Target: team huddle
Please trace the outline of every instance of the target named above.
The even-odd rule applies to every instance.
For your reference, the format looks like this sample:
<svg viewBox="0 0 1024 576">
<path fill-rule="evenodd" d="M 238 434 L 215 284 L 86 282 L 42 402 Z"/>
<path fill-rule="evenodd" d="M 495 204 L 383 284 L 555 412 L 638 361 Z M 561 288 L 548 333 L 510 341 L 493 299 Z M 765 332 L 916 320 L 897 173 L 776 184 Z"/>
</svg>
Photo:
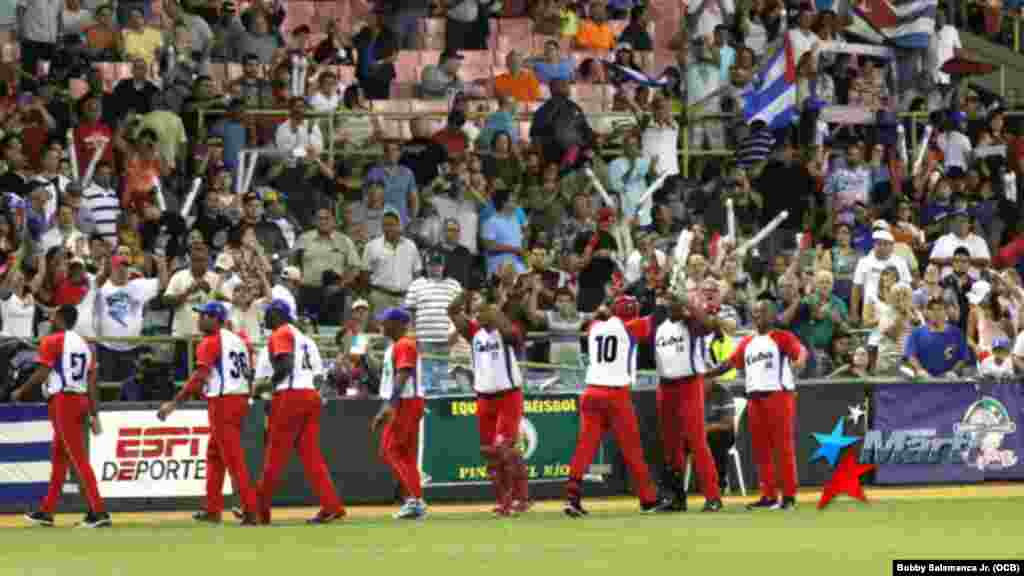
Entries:
<svg viewBox="0 0 1024 576">
<path fill-rule="evenodd" d="M 582 504 L 583 479 L 606 432 L 614 433 L 644 513 L 686 511 L 684 468 L 691 452 L 708 513 L 722 510 L 718 473 L 704 431 L 704 380 L 737 368 L 745 370 L 750 430 L 760 484 L 760 499 L 747 509 L 793 509 L 796 491 L 794 371 L 801 369 L 807 353 L 793 334 L 770 328 L 775 314 L 772 302 L 761 301 L 752 314 L 756 332 L 742 340 L 728 360 L 713 368 L 706 363 L 704 339 L 716 329 L 717 319 L 687 301 L 686 294 L 671 294 L 667 306 L 640 318 L 638 301 L 626 295 L 598 309 L 587 333 L 589 361 L 580 403 L 580 430 L 566 488 L 565 515 L 578 518 L 589 514 Z M 200 522 L 220 523 L 224 509 L 223 482 L 228 473 L 242 505 L 231 510 L 244 526 L 270 524 L 272 496 L 293 449 L 297 450 L 307 479 L 320 501 L 320 511 L 307 523 L 326 524 L 346 516 L 319 445 L 321 405 L 317 379 L 324 369 L 317 345 L 294 325 L 291 306 L 283 300 L 273 300 L 266 310 L 269 343 L 257 360 L 246 334 L 231 329 L 225 304 L 215 301 L 196 308 L 204 336 L 196 351 L 196 369 L 176 397 L 159 408 L 157 418 L 165 421 L 181 402 L 201 394 L 207 401 L 210 435 L 207 451 L 206 506 L 192 517 Z M 512 516 L 530 509 L 528 469 L 516 444 L 523 413 L 523 379 L 515 351 L 525 336 L 494 304 L 485 304 L 474 321 L 468 318 L 468 301 L 461 295 L 449 306 L 448 315 L 458 334 L 470 342 L 481 454 L 495 492 L 497 516 Z M 74 467 L 90 509 L 80 526 L 96 528 L 112 525 L 85 450 L 83 429 L 87 423 L 96 435 L 102 431 L 97 411 L 96 361 L 88 343 L 73 330 L 78 316 L 74 306 L 61 306 L 52 313 L 54 332 L 40 342 L 39 368 L 13 396 L 17 402 L 42 385 L 54 431 L 50 488 L 37 510 L 25 514 L 31 522 L 50 527 L 69 464 Z M 404 501 L 394 518 L 421 519 L 427 514 L 417 456 L 425 391 L 415 339 L 408 331 L 411 315 L 400 308 L 387 308 L 376 317 L 390 343 L 385 353 L 380 387 L 381 407 L 371 423 L 371 431 L 380 430 L 379 454 L 397 479 Z M 652 340 L 658 376 L 657 416 L 668 473 L 663 480 L 668 496 L 660 498 L 644 457 L 630 392 L 636 377 L 637 342 Z M 258 383 L 268 379 L 272 390 L 261 480 L 250 479 L 241 444 L 242 427 Z M 781 494 L 775 478 L 781 475 Z"/>
</svg>

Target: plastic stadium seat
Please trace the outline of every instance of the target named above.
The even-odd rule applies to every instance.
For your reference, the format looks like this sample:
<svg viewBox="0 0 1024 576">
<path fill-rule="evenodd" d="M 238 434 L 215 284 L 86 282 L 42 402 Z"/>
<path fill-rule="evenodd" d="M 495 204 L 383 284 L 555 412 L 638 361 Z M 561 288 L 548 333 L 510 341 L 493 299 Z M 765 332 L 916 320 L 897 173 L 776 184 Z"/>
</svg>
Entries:
<svg viewBox="0 0 1024 576">
<path fill-rule="evenodd" d="M 420 53 L 416 51 L 399 51 L 395 64 L 396 72 L 396 82 L 415 83 L 419 82 L 420 78 L 419 74 L 420 70 Z"/>
</svg>

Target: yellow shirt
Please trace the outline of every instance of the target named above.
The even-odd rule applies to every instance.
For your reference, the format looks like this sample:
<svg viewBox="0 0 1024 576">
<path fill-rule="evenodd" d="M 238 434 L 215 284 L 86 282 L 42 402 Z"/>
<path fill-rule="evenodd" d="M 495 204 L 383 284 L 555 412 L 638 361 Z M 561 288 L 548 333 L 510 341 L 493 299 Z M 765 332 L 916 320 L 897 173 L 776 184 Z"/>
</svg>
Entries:
<svg viewBox="0 0 1024 576">
<path fill-rule="evenodd" d="M 561 21 L 561 35 L 567 37 L 576 36 L 579 22 L 579 18 L 574 10 L 563 10 L 560 15 Z"/>
<path fill-rule="evenodd" d="M 732 337 L 726 336 L 712 341 L 711 346 L 714 358 L 717 363 L 723 362 L 730 357 L 737 346 Z M 721 380 L 734 380 L 736 377 L 736 370 L 732 369 L 719 378 Z"/>
<path fill-rule="evenodd" d="M 162 47 L 163 38 L 162 34 L 159 30 L 145 26 L 141 32 L 137 32 L 126 28 L 122 30 L 124 43 L 123 50 L 128 59 L 141 58 L 148 64 L 152 64 L 155 59 L 155 52 Z"/>
</svg>

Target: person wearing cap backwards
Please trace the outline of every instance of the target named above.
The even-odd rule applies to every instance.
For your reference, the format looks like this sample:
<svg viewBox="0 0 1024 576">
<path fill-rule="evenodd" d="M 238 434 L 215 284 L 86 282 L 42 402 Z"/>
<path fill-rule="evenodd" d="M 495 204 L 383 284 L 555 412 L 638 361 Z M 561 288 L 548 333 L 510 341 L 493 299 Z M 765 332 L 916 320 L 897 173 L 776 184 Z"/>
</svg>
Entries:
<svg viewBox="0 0 1024 576">
<path fill-rule="evenodd" d="M 445 50 L 440 55 L 438 65 L 426 65 L 422 72 L 420 86 L 419 84 L 420 97 L 427 99 L 444 99 L 454 92 L 462 92 L 465 87 L 463 81 L 458 77 L 459 69 L 464 58 L 456 50 Z"/>
<path fill-rule="evenodd" d="M 407 327 L 412 318 L 407 312 L 399 308 L 389 308 L 376 315 L 377 321 L 381 322 L 382 332 L 391 342 L 384 355 L 379 394 L 383 404 L 371 424 L 371 433 L 382 427 L 379 455 L 391 469 L 405 496 L 404 504 L 394 517 L 398 519 L 415 519 L 425 517 L 427 509 L 423 496 L 421 480 L 417 459 L 419 442 L 418 438 L 420 422 L 424 413 L 424 387 L 420 374 L 419 358 L 415 340 L 407 334 Z"/>
<path fill-rule="evenodd" d="M 940 237 L 934 244 L 928 262 L 941 266 L 943 279 L 952 274 L 954 254 L 957 248 L 963 247 L 967 249 L 970 259 L 970 271 L 974 276 L 991 265 L 991 253 L 985 240 L 977 234 L 971 231 L 971 217 L 965 209 L 953 213 L 953 227 L 952 231 Z"/>
<path fill-rule="evenodd" d="M 318 346 L 293 325 L 293 310 L 287 302 L 276 299 L 271 301 L 266 310 L 266 327 L 272 331 L 267 348 L 273 372 L 270 378 L 273 391 L 269 429 L 269 443 L 266 450 L 261 484 L 259 490 L 261 523 L 270 524 L 272 497 L 293 449 L 297 450 L 307 481 L 319 498 L 321 509 L 308 523 L 313 524 L 326 524 L 345 516 L 345 511 L 325 463 L 320 445 L 321 399 L 315 381 L 322 376 L 323 368 Z"/>
<path fill-rule="evenodd" d="M 893 254 L 894 238 L 887 229 L 883 228 L 873 231 L 874 248 L 865 256 L 858 261 L 853 277 L 853 287 L 849 311 L 849 318 L 855 325 L 861 323 L 862 313 L 862 303 L 877 297 L 879 280 L 883 271 L 890 266 L 895 266 L 899 274 L 899 281 L 911 284 L 913 280 L 906 260 Z"/>
<path fill-rule="evenodd" d="M 253 361 L 249 343 L 227 328 L 229 315 L 227 307 L 220 302 L 211 301 L 192 309 L 199 314 L 199 326 L 204 336 L 196 351 L 196 370 L 175 398 L 162 404 L 156 415 L 160 421 L 165 421 L 180 403 L 201 393 L 207 398 L 210 435 L 206 457 L 206 507 L 194 514 L 193 519 L 200 522 L 219 523 L 224 509 L 223 486 L 226 471 L 230 474 L 233 488 L 239 493 L 244 513 L 243 524 L 252 525 L 257 524 L 258 495 L 250 480 L 241 443 L 242 426 L 248 412 Z"/>
<path fill-rule="evenodd" d="M 476 401 L 481 455 L 486 463 L 488 475 L 495 488 L 497 506 L 493 512 L 498 516 L 509 516 L 529 510 L 528 487 L 529 474 L 520 452 L 516 447 L 523 413 L 523 374 L 520 370 L 515 348 L 523 343 L 523 332 L 505 316 L 496 303 L 488 302 L 483 304 L 477 316 L 478 320 L 470 320 L 467 315 L 470 305 L 464 293 L 448 306 L 448 314 L 458 334 L 470 342 L 473 373 L 473 388 L 477 396 Z"/>
<path fill-rule="evenodd" d="M 609 429 L 613 432 L 633 481 L 633 487 L 640 501 L 642 512 L 667 512 L 673 509 L 671 503 L 659 500 L 644 457 L 637 421 L 631 398 L 631 387 L 635 384 L 636 362 L 636 341 L 645 336 L 645 328 L 649 329 L 649 320 L 637 318 L 639 307 L 635 299 L 629 296 L 619 296 L 610 309 L 603 305 L 596 310 L 594 323 L 588 329 L 587 344 L 589 363 L 585 378 L 587 386 L 580 399 L 580 429 L 576 448 L 571 461 L 569 479 L 566 486 L 567 499 L 563 512 L 570 517 L 579 518 L 589 514 L 582 506 L 583 475 L 587 472 L 602 438 Z"/>
</svg>

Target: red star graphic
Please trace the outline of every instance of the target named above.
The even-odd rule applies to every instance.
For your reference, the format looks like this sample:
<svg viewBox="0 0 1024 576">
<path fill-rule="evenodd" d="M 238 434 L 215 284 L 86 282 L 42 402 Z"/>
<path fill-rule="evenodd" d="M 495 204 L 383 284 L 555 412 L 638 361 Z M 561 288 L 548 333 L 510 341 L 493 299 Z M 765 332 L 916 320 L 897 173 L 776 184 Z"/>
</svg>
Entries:
<svg viewBox="0 0 1024 576">
<path fill-rule="evenodd" d="M 863 502 L 867 501 L 860 479 L 863 474 L 875 468 L 874 464 L 857 464 L 855 450 L 848 450 L 842 458 L 838 466 L 825 486 L 817 506 L 818 510 L 825 508 L 834 497 L 840 494 L 846 494 Z"/>
</svg>

